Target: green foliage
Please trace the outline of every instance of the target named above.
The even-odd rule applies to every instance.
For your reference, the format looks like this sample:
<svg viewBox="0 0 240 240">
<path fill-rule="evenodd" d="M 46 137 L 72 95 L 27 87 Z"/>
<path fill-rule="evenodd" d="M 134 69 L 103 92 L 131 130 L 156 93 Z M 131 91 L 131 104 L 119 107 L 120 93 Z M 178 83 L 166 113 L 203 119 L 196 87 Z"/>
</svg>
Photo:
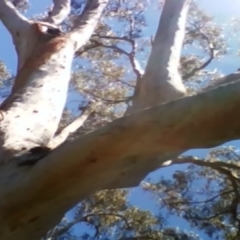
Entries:
<svg viewBox="0 0 240 240">
<path fill-rule="evenodd" d="M 1 82 L 10 77 L 11 76 L 7 68 L 4 63 L 0 60 L 0 80 Z"/>
</svg>

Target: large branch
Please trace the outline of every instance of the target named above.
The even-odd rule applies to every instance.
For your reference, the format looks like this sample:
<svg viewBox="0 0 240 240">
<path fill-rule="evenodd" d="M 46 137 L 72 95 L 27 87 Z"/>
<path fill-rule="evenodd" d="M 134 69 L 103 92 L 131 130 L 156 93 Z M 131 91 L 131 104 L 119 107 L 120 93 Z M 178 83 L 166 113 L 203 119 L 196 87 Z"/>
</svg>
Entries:
<svg viewBox="0 0 240 240">
<path fill-rule="evenodd" d="M 29 43 L 28 49 L 29 53 L 27 60 L 20 69 L 16 77 L 11 95 L 2 103 L 0 107 L 3 118 L 0 122 L 0 134 L 3 141 L 0 148 L 1 158 L 1 162 L 6 161 L 13 156 L 18 156 L 29 155 L 32 148 L 43 147 L 47 145 L 49 141 L 55 134 L 64 108 L 67 95 L 68 85 L 70 78 L 72 60 L 74 55 L 74 44 L 65 34 L 61 33 L 58 29 L 54 28 L 47 23 L 32 23 L 30 30 L 31 35 L 24 36 L 30 40 L 24 44 Z"/>
<path fill-rule="evenodd" d="M 81 47 L 85 45 L 91 36 L 100 18 L 103 11 L 109 0 L 87 0 L 87 2 L 84 10 L 82 14 L 77 21 L 73 30 L 69 35 L 76 43 L 75 50 L 77 50 Z"/>
<path fill-rule="evenodd" d="M 72 38 L 62 32 L 55 26 L 49 23 L 43 22 L 31 22 L 30 27 L 23 37 L 21 44 L 17 46 L 17 51 L 19 56 L 18 71 L 11 94 L 0 106 L 2 119 L 0 123 L 0 134 L 4 140 L 1 146 L 0 151 L 2 157 L 1 162 L 8 161 L 12 156 L 20 158 L 24 161 L 36 160 L 35 157 L 39 158 L 39 153 L 34 156 L 37 151 L 44 150 L 41 154 L 45 154 L 46 147 L 56 132 L 66 100 L 68 85 L 70 78 L 70 72 L 73 56 L 79 42 L 74 42 Z M 83 39 L 89 38 L 93 31 L 97 21 L 103 9 L 103 1 L 96 1 L 91 1 L 91 3 L 84 15 L 87 20 L 86 29 L 82 29 L 82 35 L 87 31 L 88 36 L 82 36 Z"/>
<path fill-rule="evenodd" d="M 153 42 L 152 50 L 147 64 L 144 76 L 137 83 L 132 107 L 128 109 L 127 113 L 131 113 L 142 108 L 156 105 L 165 102 L 179 98 L 185 95 L 185 88 L 178 70 L 182 46 L 185 34 L 185 28 L 188 9 L 190 4 L 190 0 L 166 0 L 164 6 L 155 38 Z"/>
<path fill-rule="evenodd" d="M 71 0 L 53 0 L 54 5 L 52 11 L 50 12 L 49 13 L 48 17 L 47 17 L 43 20 L 53 24 L 58 25 L 62 23 L 68 15 L 70 13 L 71 7 Z"/>
<path fill-rule="evenodd" d="M 30 59 L 31 62 L 32 60 L 31 58 L 37 48 L 41 48 L 42 43 L 49 41 L 52 36 L 44 36 L 42 35 L 44 31 L 48 31 L 45 29 L 52 28 L 50 29 L 56 28 L 54 24 L 49 23 L 39 22 L 30 21 L 19 12 L 10 1 L 4 0 L 0 0 L 0 19 L 11 35 L 17 52 L 18 61 L 17 74 L 25 66 L 30 64 L 25 62 Z M 55 1 L 56 3 L 60 1 Z"/>
<path fill-rule="evenodd" d="M 200 89 L 199 92 L 202 92 L 210 90 L 222 85 L 225 84 L 229 83 L 234 82 L 240 79 L 240 72 L 236 72 L 225 76 L 212 81 L 203 88 Z"/>
<path fill-rule="evenodd" d="M 99 189 L 131 187 L 138 184 L 149 172 L 155 170 L 164 161 L 170 159 L 177 154 L 190 149 L 214 147 L 228 141 L 240 138 L 239 110 L 240 100 L 240 80 L 238 82 L 222 86 L 216 89 L 193 96 L 184 98 L 158 106 L 144 110 L 117 120 L 100 129 L 69 143 L 64 144 L 31 168 L 17 168 L 10 164 L 0 167 L 0 197 L 1 201 L 0 210 L 0 228 L 1 238 L 6 240 L 14 239 L 13 236 L 18 236 L 18 240 L 37 239 L 60 220 L 61 216 L 74 205 Z M 148 161 L 150 157 L 154 161 Z M 6 189 L 6 180 L 8 185 Z"/>
<path fill-rule="evenodd" d="M 27 29 L 29 28 L 30 24 L 27 18 L 22 15 L 14 6 L 10 1 L 6 0 L 0 0 L 0 19 L 5 26 L 8 30 L 12 36 L 14 40 L 15 41 L 19 36 L 22 33 Z"/>
</svg>

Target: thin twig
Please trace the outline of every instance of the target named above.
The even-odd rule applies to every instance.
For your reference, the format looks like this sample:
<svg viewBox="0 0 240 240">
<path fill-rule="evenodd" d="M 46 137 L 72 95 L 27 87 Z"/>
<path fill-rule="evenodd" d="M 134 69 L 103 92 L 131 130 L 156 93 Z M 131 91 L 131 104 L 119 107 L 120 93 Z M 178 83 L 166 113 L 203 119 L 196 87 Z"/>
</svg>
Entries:
<svg viewBox="0 0 240 240">
<path fill-rule="evenodd" d="M 136 46 L 135 41 L 130 41 L 132 40 L 128 41 L 131 42 L 132 47 L 132 51 L 129 53 L 123 49 L 115 45 L 105 45 L 105 44 L 100 42 L 96 40 L 90 40 L 95 43 L 95 46 L 99 47 L 103 47 L 108 48 L 125 55 L 128 57 L 134 73 L 136 74 L 137 78 L 141 78 L 144 73 L 143 69 L 141 68 L 139 63 L 137 59 L 135 58 L 136 50 Z"/>
</svg>

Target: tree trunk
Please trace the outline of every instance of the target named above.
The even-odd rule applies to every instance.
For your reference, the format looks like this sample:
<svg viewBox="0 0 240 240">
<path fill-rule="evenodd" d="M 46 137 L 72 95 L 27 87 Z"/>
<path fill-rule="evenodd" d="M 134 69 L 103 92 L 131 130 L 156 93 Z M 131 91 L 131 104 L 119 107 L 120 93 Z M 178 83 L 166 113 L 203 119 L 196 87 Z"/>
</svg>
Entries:
<svg viewBox="0 0 240 240">
<path fill-rule="evenodd" d="M 129 187 L 138 184 L 146 174 L 160 167 L 166 161 L 189 149 L 212 147 L 229 140 L 240 138 L 239 114 L 238 109 L 240 102 L 239 95 L 240 83 L 235 83 L 193 96 L 169 102 L 185 95 L 185 90 L 178 72 L 178 67 L 189 0 L 166 0 L 165 5 L 149 61 L 143 78 L 139 80 L 132 106 L 128 111 L 128 115 L 111 123 L 104 127 L 71 142 L 62 144 L 62 137 L 57 144 L 55 136 L 65 103 L 70 76 L 71 64 L 74 52 L 86 43 L 90 37 L 108 0 L 89 0 L 76 28 L 72 32 L 64 33 L 55 25 L 64 20 L 70 9 L 70 0 L 55 0 L 52 14 L 43 22 L 31 21 L 22 16 L 8 0 L 0 0 L 0 19 L 12 35 L 19 59 L 17 75 L 11 95 L 1 104 L 0 142 L 0 240 L 37 240 L 59 222 L 64 213 L 80 201 L 98 190 L 109 188 Z M 140 110 L 154 105 L 156 107 Z M 49 148 L 59 146 L 54 149 Z"/>
</svg>

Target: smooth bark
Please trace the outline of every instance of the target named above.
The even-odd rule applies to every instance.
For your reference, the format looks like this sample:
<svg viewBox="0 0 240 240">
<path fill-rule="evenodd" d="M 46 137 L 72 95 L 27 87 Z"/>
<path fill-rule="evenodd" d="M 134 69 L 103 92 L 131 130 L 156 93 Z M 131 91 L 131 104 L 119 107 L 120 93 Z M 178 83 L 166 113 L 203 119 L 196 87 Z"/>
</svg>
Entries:
<svg viewBox="0 0 240 240">
<path fill-rule="evenodd" d="M 160 18 L 158 28 L 153 43 L 151 52 L 145 71 L 145 73 L 142 78 L 138 80 L 132 105 L 128 110 L 126 114 L 132 113 L 142 108 L 152 106 L 182 97 L 187 94 L 178 70 L 182 46 L 185 34 L 185 29 L 187 14 L 191 0 L 183 0 L 175 1 L 169 0 L 165 2 L 164 7 Z"/>
<path fill-rule="evenodd" d="M 65 143 L 32 167 L 19 168 L 13 163 L 6 164 L 0 168 L 0 197 L 1 201 L 0 210 L 0 239 L 12 239 L 12 236 L 18 236 L 18 240 L 35 239 L 57 223 L 65 212 L 75 204 L 100 189 L 130 187 L 135 186 L 151 171 L 160 167 L 163 162 L 188 149 L 197 148 L 209 148 L 240 137 L 239 113 L 238 109 L 240 102 L 239 94 L 240 90 L 240 81 L 194 96 L 184 98 L 158 106 L 144 110 L 117 120 L 102 128 L 97 130 L 70 143 Z M 148 162 L 150 156 L 154 161 Z M 219 129 L 227 129 L 220 132 Z"/>
<path fill-rule="evenodd" d="M 74 28 L 69 35 L 76 43 L 76 50 L 78 49 L 87 43 L 88 39 L 91 37 L 92 33 L 95 28 L 100 17 L 103 11 L 109 0 L 100 0 L 96 1 L 92 0 L 88 0 L 87 2 L 84 10 L 77 22 L 75 24 Z"/>
<path fill-rule="evenodd" d="M 53 0 L 53 2 L 54 4 L 52 9 L 49 13 L 48 17 L 45 18 L 44 21 L 57 25 L 61 24 L 66 18 L 69 14 L 71 9 L 71 0 Z"/>
</svg>

